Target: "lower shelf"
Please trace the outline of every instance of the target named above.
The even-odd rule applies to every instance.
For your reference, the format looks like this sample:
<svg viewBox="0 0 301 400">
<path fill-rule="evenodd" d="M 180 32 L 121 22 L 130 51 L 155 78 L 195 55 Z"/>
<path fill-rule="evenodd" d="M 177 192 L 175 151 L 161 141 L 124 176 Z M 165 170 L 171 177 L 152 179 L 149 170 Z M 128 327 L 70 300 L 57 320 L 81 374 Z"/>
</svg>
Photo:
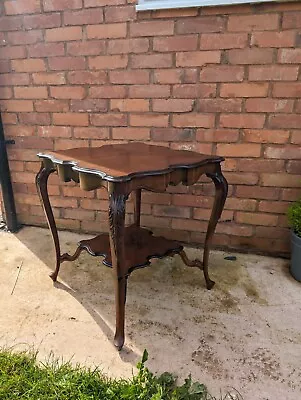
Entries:
<svg viewBox="0 0 301 400">
<path fill-rule="evenodd" d="M 153 236 L 152 232 L 146 229 L 132 225 L 125 228 L 125 265 L 129 273 L 135 269 L 144 267 L 150 264 L 150 259 L 155 258 L 163 258 L 169 255 L 173 255 L 179 253 L 183 250 L 183 246 L 179 242 L 161 237 Z M 109 234 L 102 234 L 90 240 L 83 240 L 79 242 L 79 248 L 83 249 L 93 256 L 100 256 L 104 257 L 103 263 L 107 266 L 112 267 Z"/>
</svg>

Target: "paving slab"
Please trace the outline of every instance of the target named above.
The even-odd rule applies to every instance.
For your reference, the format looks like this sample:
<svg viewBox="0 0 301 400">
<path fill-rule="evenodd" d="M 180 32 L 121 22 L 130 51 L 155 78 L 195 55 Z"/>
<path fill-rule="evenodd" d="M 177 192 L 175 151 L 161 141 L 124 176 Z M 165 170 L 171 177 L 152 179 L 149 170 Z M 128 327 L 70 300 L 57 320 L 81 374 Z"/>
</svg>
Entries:
<svg viewBox="0 0 301 400">
<path fill-rule="evenodd" d="M 293 279 L 288 272 L 289 261 L 275 258 L 213 251 L 210 258 L 210 272 L 217 285 L 210 291 L 206 291 L 202 271 L 184 266 L 179 257 L 153 261 L 151 267 L 135 271 L 129 279 L 126 313 L 126 345 L 120 353 L 116 351 L 113 342 L 115 318 L 112 271 L 101 264 L 101 259 L 84 254 L 75 262 L 62 264 L 58 283 L 54 284 L 48 276 L 53 269 L 54 255 L 51 238 L 48 230 L 34 227 L 26 227 L 17 234 L 0 232 L 0 299 L 1 303 L 0 326 L 0 346 L 11 346 L 39 350 L 39 359 L 45 359 L 52 353 L 57 357 L 90 366 L 97 365 L 107 374 L 114 377 L 131 377 L 144 349 L 148 350 L 150 356 L 147 366 L 154 372 L 172 371 L 181 381 L 191 373 L 194 379 L 206 384 L 212 394 L 218 396 L 234 388 L 240 392 L 244 400 L 300 400 L 301 393 L 301 284 Z M 68 232 L 60 232 L 62 251 L 74 251 L 76 243 L 81 239 L 91 237 Z M 200 256 L 201 249 L 186 249 L 191 258 Z M 228 255 L 235 255 L 237 260 L 224 260 Z"/>
</svg>

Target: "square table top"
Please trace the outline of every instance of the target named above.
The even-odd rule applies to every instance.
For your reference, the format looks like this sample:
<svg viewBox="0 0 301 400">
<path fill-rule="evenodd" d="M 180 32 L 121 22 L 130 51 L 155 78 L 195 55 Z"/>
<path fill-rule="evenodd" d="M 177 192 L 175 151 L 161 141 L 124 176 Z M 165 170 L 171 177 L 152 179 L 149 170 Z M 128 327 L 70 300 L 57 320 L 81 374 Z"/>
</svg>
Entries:
<svg viewBox="0 0 301 400">
<path fill-rule="evenodd" d="M 150 145 L 138 142 L 132 142 L 124 144 L 111 144 L 98 147 L 91 147 L 75 148 L 58 151 L 48 151 L 44 153 L 39 153 L 38 157 L 49 159 L 56 164 L 72 165 L 72 169 L 76 171 L 98 174 L 119 181 L 123 178 L 151 175 L 160 175 L 179 168 L 192 168 L 201 166 L 210 163 L 219 163 L 225 159 L 219 156 L 213 156 L 186 150 L 176 150 L 162 146 Z"/>
</svg>

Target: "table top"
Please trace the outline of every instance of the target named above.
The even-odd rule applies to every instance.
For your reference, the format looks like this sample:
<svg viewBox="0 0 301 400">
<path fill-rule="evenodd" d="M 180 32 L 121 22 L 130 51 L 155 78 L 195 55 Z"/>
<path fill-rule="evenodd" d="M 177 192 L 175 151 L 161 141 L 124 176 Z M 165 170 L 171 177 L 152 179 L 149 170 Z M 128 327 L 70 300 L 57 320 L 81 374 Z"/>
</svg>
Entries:
<svg viewBox="0 0 301 400">
<path fill-rule="evenodd" d="M 95 175 L 99 175 L 104 179 L 112 181 L 121 181 L 130 179 L 137 176 L 160 175 L 176 169 L 183 168 L 189 169 L 212 163 L 219 163 L 224 160 L 222 157 L 209 155 L 185 150 L 174 150 L 163 146 L 149 145 L 137 142 L 133 142 L 125 144 L 114 144 L 91 148 L 90 147 L 76 148 L 66 150 L 51 152 L 39 153 L 38 157 L 49 159 L 56 164 L 72 165 L 72 169 L 76 171 L 90 173 Z"/>
</svg>

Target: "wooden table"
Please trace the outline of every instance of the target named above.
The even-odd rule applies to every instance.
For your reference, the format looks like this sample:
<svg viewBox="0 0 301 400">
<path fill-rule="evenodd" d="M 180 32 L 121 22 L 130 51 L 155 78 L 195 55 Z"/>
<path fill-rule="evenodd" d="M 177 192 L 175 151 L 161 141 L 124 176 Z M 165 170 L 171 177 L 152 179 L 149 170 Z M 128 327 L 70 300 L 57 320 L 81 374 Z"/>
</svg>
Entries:
<svg viewBox="0 0 301 400">
<path fill-rule="evenodd" d="M 186 265 L 202 269 L 205 277 L 207 288 L 211 289 L 215 283 L 209 278 L 208 268 L 209 251 L 216 225 L 221 215 L 227 195 L 228 185 L 222 173 L 220 164 L 224 159 L 218 156 L 211 156 L 183 150 L 174 150 L 164 147 L 137 143 L 108 145 L 97 148 L 76 148 L 63 151 L 40 153 L 38 155 L 42 161 L 41 168 L 36 178 L 37 187 L 53 239 L 56 253 L 56 269 L 50 276 L 55 282 L 62 262 L 76 260 L 83 250 L 94 256 L 102 256 L 104 264 L 113 268 L 113 274 L 115 285 L 116 315 L 116 330 L 114 342 L 119 351 L 124 345 L 124 332 L 125 310 L 127 279 L 133 270 L 150 265 L 150 258 L 160 258 L 179 254 Z M 215 199 L 206 235 L 203 256 L 203 261 L 197 260 L 189 260 L 180 242 L 153 236 L 151 231 L 140 227 L 141 189 L 156 192 L 164 192 L 168 185 L 194 185 L 203 173 L 213 180 L 216 190 Z M 109 234 L 102 234 L 92 239 L 80 241 L 76 252 L 72 255 L 67 253 L 61 254 L 59 239 L 55 221 L 48 195 L 47 184 L 49 175 L 56 171 L 63 182 L 73 181 L 80 184 L 81 189 L 88 191 L 103 187 L 107 189 L 109 196 L 108 212 L 110 230 Z M 126 201 L 132 191 L 135 195 L 134 224 L 125 228 L 125 211 Z"/>
</svg>

